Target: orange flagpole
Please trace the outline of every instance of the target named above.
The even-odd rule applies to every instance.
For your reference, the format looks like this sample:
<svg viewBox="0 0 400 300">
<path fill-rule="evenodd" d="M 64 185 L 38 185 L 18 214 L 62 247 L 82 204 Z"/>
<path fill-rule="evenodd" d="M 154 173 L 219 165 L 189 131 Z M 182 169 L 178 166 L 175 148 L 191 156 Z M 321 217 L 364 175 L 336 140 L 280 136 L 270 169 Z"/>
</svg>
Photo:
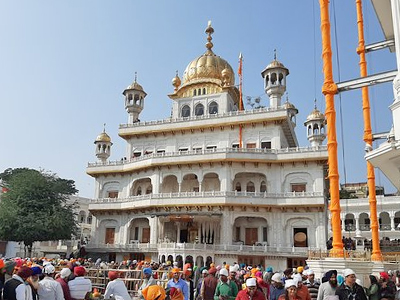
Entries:
<svg viewBox="0 0 400 300">
<path fill-rule="evenodd" d="M 239 111 L 243 110 L 243 106 L 242 91 L 242 60 L 243 58 L 242 53 L 240 53 L 239 58 L 239 68 L 238 72 L 239 78 L 239 93 L 240 97 L 239 102 Z M 239 148 L 242 148 L 242 126 L 243 125 L 239 124 Z"/>
<path fill-rule="evenodd" d="M 344 257 L 342 238 L 340 211 L 341 213 L 339 191 L 339 180 L 337 156 L 336 122 L 336 114 L 334 104 L 334 96 L 337 92 L 337 87 L 333 80 L 332 63 L 332 56 L 330 30 L 329 11 L 329 0 L 320 0 L 321 24 L 322 46 L 322 51 L 324 78 L 324 83 L 322 89 L 322 93 L 324 94 L 326 103 L 326 109 L 325 113 L 327 122 L 327 136 L 328 158 L 328 165 L 329 171 L 328 175 L 330 186 L 330 203 L 329 208 L 331 212 L 331 221 L 333 236 L 333 247 L 330 251 L 330 257 Z"/>
<path fill-rule="evenodd" d="M 371 163 L 367 161 L 367 174 L 369 198 L 370 214 L 372 238 L 372 251 L 371 260 L 376 261 L 382 261 L 382 254 L 380 248 L 377 216 L 375 176 L 374 168 Z M 358 45 L 357 52 L 360 57 L 360 73 L 361 77 L 367 77 L 367 65 L 365 57 L 365 51 L 364 28 L 363 24 L 362 1 L 360 0 L 356 0 L 358 33 Z M 364 124 L 364 135 L 363 139 L 365 142 L 367 151 L 372 150 L 372 141 L 373 143 L 370 116 L 370 111 L 369 92 L 368 87 L 362 87 L 362 100 Z"/>
</svg>

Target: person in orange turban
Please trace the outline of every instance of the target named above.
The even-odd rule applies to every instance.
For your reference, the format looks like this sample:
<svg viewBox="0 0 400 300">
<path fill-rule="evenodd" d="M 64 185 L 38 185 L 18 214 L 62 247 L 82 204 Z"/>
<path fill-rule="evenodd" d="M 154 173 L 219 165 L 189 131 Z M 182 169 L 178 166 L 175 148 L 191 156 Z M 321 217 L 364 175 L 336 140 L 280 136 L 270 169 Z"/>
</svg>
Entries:
<svg viewBox="0 0 400 300">
<path fill-rule="evenodd" d="M 166 294 L 164 288 L 158 285 L 151 285 L 142 290 L 142 294 L 145 300 L 155 300 L 155 299 L 159 300 L 163 300 L 166 298 Z"/>
</svg>

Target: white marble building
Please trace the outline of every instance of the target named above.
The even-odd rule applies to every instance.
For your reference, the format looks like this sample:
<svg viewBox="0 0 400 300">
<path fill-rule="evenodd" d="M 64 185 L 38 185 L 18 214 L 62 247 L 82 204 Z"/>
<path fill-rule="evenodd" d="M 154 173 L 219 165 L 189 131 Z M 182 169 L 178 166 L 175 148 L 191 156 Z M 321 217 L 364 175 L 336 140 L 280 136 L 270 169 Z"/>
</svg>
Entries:
<svg viewBox="0 0 400 300">
<path fill-rule="evenodd" d="M 128 115 L 128 123 L 119 126 L 119 135 L 127 144 L 126 160 L 110 161 L 112 141 L 105 131 L 95 139 L 97 162 L 88 164 L 87 173 L 96 179 L 95 197 L 88 207 L 93 216 L 91 243 L 86 247 L 89 254 L 111 260 L 140 259 L 192 261 L 199 265 L 212 261 L 271 265 L 279 269 L 304 263 L 309 247 L 325 248 L 327 238 L 327 223 L 325 175 L 328 156 L 326 146 L 321 144 L 325 138 L 325 120 L 323 115 L 315 108 L 304 123 L 310 144 L 300 148 L 295 132 L 297 108 L 287 101 L 282 104 L 282 97 L 286 90 L 286 81 L 290 71 L 275 58 L 262 72 L 265 90 L 270 100 L 270 106 L 249 110 L 239 110 L 240 93 L 235 84 L 235 74 L 230 64 L 213 52 L 211 42 L 213 29 L 210 24 L 206 30 L 207 36 L 206 52 L 189 63 L 181 80 L 177 75 L 172 82 L 174 90 L 169 96 L 173 101 L 171 117 L 163 120 L 151 121 L 138 121 L 146 102 L 146 93 L 136 80 L 123 91 L 124 102 Z"/>
</svg>

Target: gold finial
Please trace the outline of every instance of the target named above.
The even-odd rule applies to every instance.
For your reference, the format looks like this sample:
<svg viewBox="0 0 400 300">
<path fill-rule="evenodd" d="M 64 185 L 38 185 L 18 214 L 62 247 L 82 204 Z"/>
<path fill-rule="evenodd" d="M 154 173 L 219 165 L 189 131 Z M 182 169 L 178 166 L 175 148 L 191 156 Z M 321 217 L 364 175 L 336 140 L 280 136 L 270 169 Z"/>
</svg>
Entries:
<svg viewBox="0 0 400 300">
<path fill-rule="evenodd" d="M 137 82 L 137 72 L 135 72 L 134 82 Z"/>
<path fill-rule="evenodd" d="M 277 52 L 275 48 L 274 50 L 274 60 L 276 61 L 277 60 L 277 56 L 276 52 Z"/>
<path fill-rule="evenodd" d="M 214 32 L 214 30 L 212 26 L 211 25 L 211 21 L 208 21 L 208 25 L 205 31 L 208 35 L 207 40 L 208 42 L 206 43 L 206 47 L 208 51 L 212 51 L 213 43 L 211 42 L 212 38 L 212 36 L 211 36 Z"/>
<path fill-rule="evenodd" d="M 105 131 L 106 123 L 103 123 L 103 133 L 105 133 Z"/>
<path fill-rule="evenodd" d="M 316 102 L 317 104 L 317 100 L 315 97 L 314 102 L 314 109 L 317 109 L 317 105 Z"/>
<path fill-rule="evenodd" d="M 172 80 L 172 84 L 174 87 L 174 91 L 176 92 L 181 84 L 181 81 L 178 75 L 178 70 L 176 70 L 176 75 Z"/>
</svg>

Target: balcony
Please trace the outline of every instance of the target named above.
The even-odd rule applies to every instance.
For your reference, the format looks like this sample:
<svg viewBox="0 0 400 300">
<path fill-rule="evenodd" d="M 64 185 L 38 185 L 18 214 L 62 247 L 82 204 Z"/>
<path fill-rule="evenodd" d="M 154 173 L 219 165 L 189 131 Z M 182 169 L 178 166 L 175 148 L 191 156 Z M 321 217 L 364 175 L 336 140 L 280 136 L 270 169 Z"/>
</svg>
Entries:
<svg viewBox="0 0 400 300">
<path fill-rule="evenodd" d="M 203 123 L 209 126 L 214 124 L 223 125 L 224 123 L 231 124 L 238 124 L 238 117 L 241 117 L 240 121 L 243 121 L 242 116 L 247 116 L 252 122 L 256 119 L 265 120 L 267 113 L 270 120 L 281 118 L 287 118 L 287 110 L 283 107 L 273 108 L 265 107 L 259 109 L 236 111 L 231 111 L 226 113 L 216 114 L 207 114 L 199 116 L 195 116 L 175 118 L 169 118 L 160 120 L 139 122 L 131 124 L 120 124 L 119 131 L 121 136 L 129 134 L 131 132 L 138 134 L 145 130 L 146 132 L 150 131 L 152 132 L 160 130 L 160 131 L 164 128 L 170 131 L 177 128 L 181 128 L 182 124 L 186 126 L 188 124 L 197 126 Z"/>
<path fill-rule="evenodd" d="M 303 161 L 321 159 L 327 159 L 327 146 L 320 146 L 318 147 L 301 147 L 278 149 L 244 148 L 220 148 L 201 150 L 184 151 L 160 153 L 152 153 L 137 157 L 133 157 L 127 160 L 88 163 L 87 174 L 94 174 L 104 172 L 125 172 L 155 166 L 162 164 L 167 164 L 198 163 L 206 161 L 216 161 L 216 162 L 237 160 L 241 161 L 262 162 L 267 163 L 299 160 Z"/>
<path fill-rule="evenodd" d="M 156 244 L 144 243 L 120 244 L 100 244 L 89 243 L 86 247 L 86 251 L 101 252 L 131 252 L 129 251 L 142 252 L 161 253 L 163 254 L 168 253 L 201 254 L 199 253 L 211 252 L 217 254 L 226 254 L 239 255 L 243 254 L 264 255 L 270 255 L 286 257 L 287 256 L 306 257 L 311 248 L 303 247 L 273 247 L 265 245 L 258 246 L 242 245 L 209 244 L 181 243 L 160 243 Z"/>
<path fill-rule="evenodd" d="M 242 205 L 249 204 L 263 206 L 285 206 L 296 205 L 319 206 L 324 205 L 323 192 L 296 192 L 274 193 L 223 191 L 211 191 L 209 192 L 182 192 L 170 193 L 150 194 L 137 196 L 133 196 L 126 198 L 106 198 L 92 199 L 88 209 L 102 210 L 100 209 L 125 209 L 159 205 L 176 205 L 180 206 L 184 203 L 197 204 L 210 204 L 209 198 L 213 198 L 212 205 L 231 205 L 238 204 Z"/>
</svg>

